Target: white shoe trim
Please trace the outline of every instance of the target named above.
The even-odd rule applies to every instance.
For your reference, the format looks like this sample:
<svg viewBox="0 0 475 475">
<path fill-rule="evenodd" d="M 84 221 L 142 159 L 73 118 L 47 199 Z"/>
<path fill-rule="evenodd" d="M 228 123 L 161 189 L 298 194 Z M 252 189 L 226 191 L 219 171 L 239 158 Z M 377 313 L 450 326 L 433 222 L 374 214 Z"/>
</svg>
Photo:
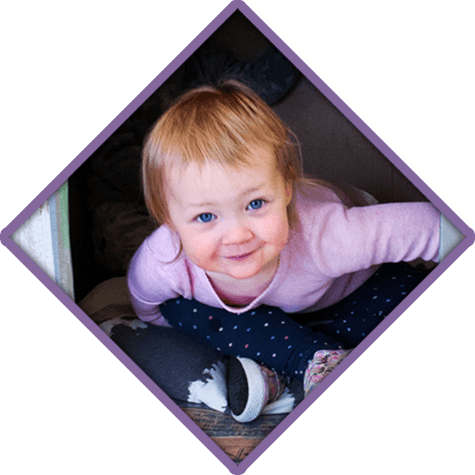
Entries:
<svg viewBox="0 0 475 475">
<path fill-rule="evenodd" d="M 260 368 L 260 365 L 251 359 L 245 358 L 237 357 L 243 367 L 248 383 L 248 398 L 244 411 L 239 415 L 232 414 L 233 418 L 239 422 L 250 422 L 256 419 L 260 414 L 266 405 L 268 397 L 267 384 Z"/>
</svg>

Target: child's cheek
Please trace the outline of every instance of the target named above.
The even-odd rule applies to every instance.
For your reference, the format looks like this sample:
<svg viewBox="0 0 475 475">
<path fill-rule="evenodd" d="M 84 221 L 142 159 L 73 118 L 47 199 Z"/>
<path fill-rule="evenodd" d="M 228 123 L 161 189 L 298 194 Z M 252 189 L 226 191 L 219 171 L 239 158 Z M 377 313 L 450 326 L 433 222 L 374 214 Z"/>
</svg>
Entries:
<svg viewBox="0 0 475 475">
<path fill-rule="evenodd" d="M 277 216 L 268 220 L 265 226 L 266 241 L 270 244 L 273 244 L 275 248 L 279 248 L 280 251 L 285 245 L 287 243 L 289 231 L 288 221 L 286 217 Z"/>
<path fill-rule="evenodd" d="M 194 233 L 196 234 L 190 235 L 186 246 L 184 246 L 186 254 L 192 261 L 198 265 L 208 261 L 213 255 L 213 251 L 214 247 L 210 240 L 204 237 L 198 233 Z"/>
</svg>

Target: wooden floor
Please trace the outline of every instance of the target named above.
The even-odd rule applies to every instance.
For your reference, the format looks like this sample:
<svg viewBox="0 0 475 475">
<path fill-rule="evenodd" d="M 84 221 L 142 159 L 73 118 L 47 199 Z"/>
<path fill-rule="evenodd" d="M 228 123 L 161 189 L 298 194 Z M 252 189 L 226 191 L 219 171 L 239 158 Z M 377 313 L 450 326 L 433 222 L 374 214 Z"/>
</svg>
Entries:
<svg viewBox="0 0 475 475">
<path fill-rule="evenodd" d="M 241 462 L 288 414 L 270 415 L 261 415 L 255 421 L 244 424 L 236 422 L 231 416 L 200 406 L 186 405 L 181 407 L 200 428 L 236 463 Z"/>
</svg>

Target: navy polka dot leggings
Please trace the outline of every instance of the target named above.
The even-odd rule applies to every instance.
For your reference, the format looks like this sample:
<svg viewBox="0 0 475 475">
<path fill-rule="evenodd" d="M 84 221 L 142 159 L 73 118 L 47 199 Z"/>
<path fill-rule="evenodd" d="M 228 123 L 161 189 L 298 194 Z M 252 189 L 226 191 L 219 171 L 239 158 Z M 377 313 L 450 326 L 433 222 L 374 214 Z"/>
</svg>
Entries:
<svg viewBox="0 0 475 475">
<path fill-rule="evenodd" d="M 278 308 L 263 305 L 246 313 L 234 314 L 222 309 L 207 306 L 195 301 L 182 298 L 168 301 L 160 306 L 162 314 L 172 327 L 179 329 L 196 340 L 212 346 L 224 354 L 250 358 L 286 375 L 302 381 L 306 367 L 316 351 L 322 349 L 354 349 L 428 274 L 405 263 L 384 264 L 373 276 L 346 298 L 332 306 L 317 312 L 288 315 Z"/>
</svg>

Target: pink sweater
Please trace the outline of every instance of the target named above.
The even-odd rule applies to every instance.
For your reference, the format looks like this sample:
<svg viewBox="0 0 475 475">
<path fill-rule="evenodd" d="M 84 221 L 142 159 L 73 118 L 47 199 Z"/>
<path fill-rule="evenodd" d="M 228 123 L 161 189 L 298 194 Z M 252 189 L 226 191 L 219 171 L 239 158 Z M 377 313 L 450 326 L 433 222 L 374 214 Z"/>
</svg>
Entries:
<svg viewBox="0 0 475 475">
<path fill-rule="evenodd" d="M 183 252 L 175 261 L 179 248 L 179 237 L 164 224 L 145 240 L 134 256 L 129 266 L 128 279 L 131 301 L 139 319 L 159 325 L 167 325 L 159 310 L 159 305 L 164 301 L 182 296 L 187 299 L 194 299 L 209 306 L 223 308 L 233 313 L 243 313 L 262 304 L 279 307 L 288 313 L 318 310 L 337 302 L 352 292 L 373 274 L 378 265 L 387 262 L 409 261 L 419 258 L 426 260 L 436 260 L 438 256 L 440 212 L 430 203 L 393 203 L 351 208 L 345 205 L 335 192 L 323 186 L 318 186 L 298 195 L 296 205 L 300 224 L 290 232 L 289 240 L 280 255 L 279 267 L 272 281 L 266 290 L 245 307 L 237 308 L 228 306 L 220 300 L 204 271 L 189 260 Z"/>
</svg>

